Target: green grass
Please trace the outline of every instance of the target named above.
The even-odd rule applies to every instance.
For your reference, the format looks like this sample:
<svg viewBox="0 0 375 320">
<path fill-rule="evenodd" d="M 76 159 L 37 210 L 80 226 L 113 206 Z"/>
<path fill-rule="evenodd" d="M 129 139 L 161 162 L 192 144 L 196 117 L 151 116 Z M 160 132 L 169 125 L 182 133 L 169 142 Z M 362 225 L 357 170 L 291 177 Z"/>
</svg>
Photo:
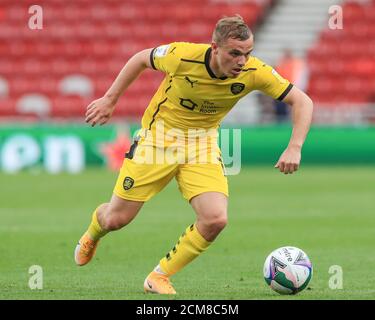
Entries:
<svg viewBox="0 0 375 320">
<path fill-rule="evenodd" d="M 146 275 L 171 248 L 187 225 L 193 222 L 195 214 L 179 193 L 174 182 L 144 206 L 137 218 L 126 228 L 108 235 L 104 238 L 93 261 L 85 267 L 76 267 L 73 260 L 73 251 L 78 239 L 88 225 L 91 214 L 96 205 L 109 199 L 117 175 L 101 170 L 89 170 L 79 175 L 54 175 L 25 173 L 16 175 L 0 175 L 0 299 L 284 299 L 375 299 L 375 277 L 372 276 L 375 262 L 374 248 L 375 220 L 374 215 L 375 167 L 308 167 L 304 166 L 297 174 L 286 176 L 269 167 L 254 167 L 244 168 L 239 176 L 230 177 L 229 224 L 209 250 L 171 279 L 178 293 L 176 298 L 143 294 L 143 282 Z M 263 261 L 272 250 L 283 245 L 292 245 L 305 249 L 314 265 L 314 276 L 307 290 L 295 296 L 280 296 L 267 287 L 262 275 Z M 31 290 L 28 285 L 30 275 L 28 271 L 31 265 L 40 265 L 43 269 L 43 290 Z M 331 290 L 327 284 L 331 276 L 328 271 L 331 265 L 340 265 L 343 269 L 343 290 Z"/>
</svg>

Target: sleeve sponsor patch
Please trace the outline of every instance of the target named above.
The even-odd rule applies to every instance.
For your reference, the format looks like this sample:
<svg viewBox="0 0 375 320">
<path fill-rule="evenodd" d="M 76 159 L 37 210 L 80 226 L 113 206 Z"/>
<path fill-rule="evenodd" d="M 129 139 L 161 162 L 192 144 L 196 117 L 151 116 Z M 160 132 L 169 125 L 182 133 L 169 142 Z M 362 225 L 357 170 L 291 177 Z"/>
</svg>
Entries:
<svg viewBox="0 0 375 320">
<path fill-rule="evenodd" d="M 154 56 L 159 58 L 165 56 L 166 56 L 167 53 L 170 46 L 171 45 L 164 45 L 157 47 L 154 53 Z"/>
</svg>

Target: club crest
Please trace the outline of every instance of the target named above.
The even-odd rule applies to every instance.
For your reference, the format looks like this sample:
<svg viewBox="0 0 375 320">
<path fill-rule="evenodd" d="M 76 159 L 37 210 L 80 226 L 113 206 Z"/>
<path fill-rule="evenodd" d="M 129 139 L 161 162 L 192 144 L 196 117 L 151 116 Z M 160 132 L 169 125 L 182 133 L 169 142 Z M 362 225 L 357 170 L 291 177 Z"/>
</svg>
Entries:
<svg viewBox="0 0 375 320">
<path fill-rule="evenodd" d="M 125 177 L 123 184 L 123 186 L 125 190 L 129 190 L 134 184 L 134 180 L 130 177 L 126 176 L 128 177 Z"/>
<path fill-rule="evenodd" d="M 241 93 L 244 90 L 245 86 L 243 83 L 233 83 L 231 86 L 231 92 L 236 95 L 237 94 Z"/>
</svg>

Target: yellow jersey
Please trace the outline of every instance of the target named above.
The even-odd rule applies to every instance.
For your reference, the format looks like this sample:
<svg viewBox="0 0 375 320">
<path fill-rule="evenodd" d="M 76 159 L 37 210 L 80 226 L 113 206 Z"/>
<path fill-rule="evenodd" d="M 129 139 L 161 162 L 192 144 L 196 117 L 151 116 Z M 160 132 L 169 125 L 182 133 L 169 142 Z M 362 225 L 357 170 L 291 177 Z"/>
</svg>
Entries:
<svg viewBox="0 0 375 320">
<path fill-rule="evenodd" d="M 148 130 L 154 130 L 155 123 L 159 120 L 163 120 L 165 130 L 176 128 L 185 132 L 189 129 L 217 129 L 225 116 L 241 98 L 255 90 L 259 90 L 275 99 L 282 100 L 291 89 L 292 85 L 289 81 L 281 77 L 274 69 L 255 57 L 249 58 L 240 75 L 236 78 L 217 78 L 209 66 L 211 48 L 210 44 L 198 44 L 182 42 L 176 42 L 154 48 L 151 53 L 150 59 L 152 67 L 165 73 L 165 77 L 146 109 L 142 119 L 142 128 Z"/>
</svg>

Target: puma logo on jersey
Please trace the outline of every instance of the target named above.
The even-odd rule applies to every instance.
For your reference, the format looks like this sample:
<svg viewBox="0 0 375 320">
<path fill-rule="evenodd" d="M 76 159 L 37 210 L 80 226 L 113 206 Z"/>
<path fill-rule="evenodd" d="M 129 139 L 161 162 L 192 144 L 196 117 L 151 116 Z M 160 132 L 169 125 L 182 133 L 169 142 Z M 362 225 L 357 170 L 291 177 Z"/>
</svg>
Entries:
<svg viewBox="0 0 375 320">
<path fill-rule="evenodd" d="M 198 80 L 192 81 L 192 79 L 191 81 L 189 77 L 185 76 L 185 80 L 187 80 L 190 84 L 192 89 L 194 86 L 194 84 L 198 82 Z"/>
</svg>

